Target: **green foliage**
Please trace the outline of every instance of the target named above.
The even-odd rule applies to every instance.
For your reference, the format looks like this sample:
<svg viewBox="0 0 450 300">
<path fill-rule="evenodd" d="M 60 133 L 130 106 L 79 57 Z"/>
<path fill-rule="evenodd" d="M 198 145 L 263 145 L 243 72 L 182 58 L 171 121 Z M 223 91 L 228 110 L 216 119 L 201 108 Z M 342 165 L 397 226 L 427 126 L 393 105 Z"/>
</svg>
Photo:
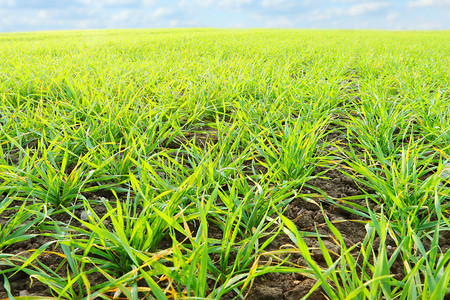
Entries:
<svg viewBox="0 0 450 300">
<path fill-rule="evenodd" d="M 169 30 L 86 31 L 0 34 L 0 256 L 0 275 L 4 284 L 1 296 L 24 300 L 11 289 L 15 274 L 24 273 L 48 287 L 53 297 L 39 299 L 170 299 L 218 299 L 222 297 L 246 298 L 256 277 L 269 273 L 296 273 L 317 281 L 308 295 L 321 291 L 331 299 L 439 299 L 450 292 L 449 250 L 443 246 L 449 230 L 450 97 L 448 87 L 448 32 L 391 32 L 276 30 L 231 30 L 185 29 Z M 350 245 L 334 219 L 327 214 L 330 203 L 358 216 L 360 222 L 365 223 L 366 237 L 358 243 Z M 323 206 L 324 223 L 309 231 L 301 231 L 288 216 L 303 201 Z M 360 188 L 351 197 L 334 197 L 332 175 L 339 170 Z M 311 241 L 324 258 L 320 264 L 311 252 Z M 301 255 L 305 266 L 292 258 Z M 57 262 L 48 265 L 49 255 Z M 399 261 L 403 270 L 396 275 Z M 335 248 L 328 250 L 332 238 Z"/>
</svg>

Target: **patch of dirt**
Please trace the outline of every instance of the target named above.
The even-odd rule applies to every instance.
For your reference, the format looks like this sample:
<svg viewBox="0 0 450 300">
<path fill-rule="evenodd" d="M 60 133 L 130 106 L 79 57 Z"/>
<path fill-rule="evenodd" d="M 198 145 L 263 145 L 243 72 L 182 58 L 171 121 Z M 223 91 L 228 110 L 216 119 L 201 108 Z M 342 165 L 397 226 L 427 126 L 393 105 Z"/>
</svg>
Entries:
<svg viewBox="0 0 450 300">
<path fill-rule="evenodd" d="M 306 75 L 306 71 L 301 70 L 299 71 L 298 71 L 289 75 L 290 78 L 295 79 L 299 79 L 305 76 Z"/>
<path fill-rule="evenodd" d="M 50 289 L 45 285 L 36 280 L 33 281 L 33 284 L 31 283 L 30 276 L 24 272 L 18 272 L 18 273 L 8 278 L 9 283 L 11 292 L 13 296 L 19 296 L 23 295 L 30 296 L 40 296 L 44 295 L 51 296 Z M 8 296 L 6 290 L 2 282 L 0 282 L 0 298 L 4 299 L 5 297 L 7 300 Z"/>
<path fill-rule="evenodd" d="M 250 160 L 246 160 L 243 162 L 244 170 L 243 170 L 245 174 L 250 175 L 261 174 L 265 174 L 268 170 L 261 162 L 265 163 L 265 159 L 262 157 L 258 157 L 260 158 L 254 158 Z"/>
<path fill-rule="evenodd" d="M 206 126 L 201 126 L 203 127 L 193 129 L 192 131 L 184 132 L 182 136 L 177 136 L 169 139 L 164 142 L 166 148 L 173 149 L 182 149 L 183 145 L 193 142 L 197 146 L 202 148 L 206 148 L 208 144 L 213 144 L 217 143 L 218 139 L 218 134 L 217 129 Z"/>
<path fill-rule="evenodd" d="M 260 300 L 296 300 L 300 299 L 308 294 L 316 281 L 298 274 L 280 273 L 270 273 L 256 278 L 250 291 L 247 295 L 245 299 Z M 323 300 L 328 299 L 325 295 L 324 291 L 319 287 L 307 298 L 314 300 Z"/>
</svg>

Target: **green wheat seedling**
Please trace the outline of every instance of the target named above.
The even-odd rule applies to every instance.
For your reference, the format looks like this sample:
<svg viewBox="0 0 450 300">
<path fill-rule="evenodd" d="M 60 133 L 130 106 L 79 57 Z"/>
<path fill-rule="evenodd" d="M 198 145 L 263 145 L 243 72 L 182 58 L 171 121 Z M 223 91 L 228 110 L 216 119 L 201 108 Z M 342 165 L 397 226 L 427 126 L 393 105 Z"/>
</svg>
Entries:
<svg viewBox="0 0 450 300">
<path fill-rule="evenodd" d="M 27 202 L 30 200 L 24 200 L 21 206 L 17 208 L 12 207 L 12 203 L 15 199 L 16 195 L 12 194 L 13 195 L 7 195 L 0 203 L 0 214 L 13 209 L 17 209 L 17 212 L 2 225 L 0 225 L 0 251 L 4 251 L 9 246 L 15 243 L 27 240 L 33 237 L 37 236 L 37 234 L 32 234 L 27 231 L 37 224 L 42 221 L 42 218 L 37 216 L 33 213 L 33 208 L 37 206 Z"/>
<path fill-rule="evenodd" d="M 450 293 L 448 264 L 449 200 L 449 104 L 448 31 L 398 32 L 381 31 L 251 30 L 182 29 L 178 30 L 109 30 L 0 34 L 0 242 L 0 298 L 20 298 L 16 278 L 30 276 L 34 283 L 26 289 L 43 299 L 221 299 L 247 299 L 264 290 L 267 273 L 278 273 L 284 282 L 269 282 L 286 297 L 300 291 L 294 277 L 318 280 L 309 297 L 321 293 L 332 299 L 440 299 Z M 358 239 L 339 225 L 344 217 L 365 223 L 365 238 Z M 317 199 L 323 207 L 322 215 L 308 199 Z M 305 232 L 294 225 L 312 223 Z M 48 257 L 58 259 L 58 264 L 46 265 Z M 312 239 L 319 249 L 308 248 Z M 319 264 L 312 253 L 322 256 Z"/>
<path fill-rule="evenodd" d="M 272 171 L 270 175 L 280 183 L 296 180 L 299 182 L 298 187 L 302 187 L 308 180 L 312 179 L 314 169 L 326 159 L 320 156 L 323 154 L 323 145 L 318 144 L 320 140 L 324 135 L 324 127 L 327 121 L 326 119 L 319 119 L 314 121 L 298 118 L 293 126 L 284 125 L 279 132 L 273 131 L 258 133 L 257 141 L 255 146 L 259 154 L 265 161 L 261 164 Z"/>
<path fill-rule="evenodd" d="M 294 199 L 296 195 L 291 188 L 298 182 L 292 182 L 288 184 L 277 186 L 269 181 L 262 186 L 258 182 L 249 184 L 247 177 L 243 177 L 234 181 L 227 191 L 219 191 L 219 199 L 223 205 L 217 204 L 216 208 L 218 213 L 217 218 L 227 220 L 230 213 L 234 215 L 239 212 L 239 221 L 233 229 L 238 231 L 241 237 L 247 237 L 251 235 L 255 228 L 257 228 L 267 217 L 272 215 L 276 209 L 282 210 Z M 223 221 L 217 222 L 222 228 Z M 225 212 L 229 212 L 223 216 L 219 212 Z M 271 202 L 266 200 L 271 198 Z"/>
<path fill-rule="evenodd" d="M 426 253 L 420 239 L 414 234 L 410 238 L 415 240 L 416 245 L 421 253 L 413 253 L 407 239 L 400 240 L 396 250 L 391 253 L 386 244 L 386 239 L 389 233 L 389 220 L 384 216 L 383 208 L 379 214 L 370 213 L 371 221 L 365 225 L 367 233 L 363 242 L 347 248 L 342 236 L 332 222 L 324 214 L 327 225 L 335 237 L 335 241 L 340 248 L 340 253 L 337 259 L 333 258 L 319 235 L 318 238 L 319 244 L 328 268 L 324 269 L 313 260 L 306 244 L 292 222 L 285 217 L 281 217 L 288 231 L 292 233 L 291 238 L 298 247 L 300 254 L 304 257 L 317 280 L 316 284 L 304 298 L 305 299 L 321 286 L 330 299 L 378 299 L 382 297 L 389 299 L 405 299 L 410 295 L 416 295 L 417 298 L 440 299 L 448 292 L 449 272 L 445 267 L 448 263 L 450 256 L 439 251 L 438 241 L 439 230 L 434 234 L 430 252 Z M 393 273 L 392 266 L 401 256 L 404 261 L 415 262 L 411 265 L 405 265 L 405 276 L 400 280 L 396 279 L 397 274 Z M 378 250 L 375 245 L 374 239 L 377 235 L 379 239 Z M 425 283 L 421 279 L 425 277 Z"/>
<path fill-rule="evenodd" d="M 432 166 L 436 159 L 437 153 L 429 149 L 423 144 L 410 143 L 407 147 L 403 147 L 396 156 L 387 156 L 377 151 L 374 156 L 367 153 L 363 159 L 353 152 L 349 152 L 351 159 L 347 163 L 355 173 L 345 173 L 350 177 L 375 191 L 375 195 L 369 194 L 370 199 L 379 205 L 386 205 L 386 211 L 391 221 L 398 225 L 397 229 L 393 228 L 401 237 L 405 229 L 404 224 L 410 223 L 417 233 L 424 233 L 437 225 L 435 219 L 438 214 L 436 210 L 435 191 L 439 190 L 437 200 L 444 210 L 448 210 L 448 191 L 438 185 L 442 181 L 441 174 L 443 166 L 441 161 L 437 167 Z"/>
<path fill-rule="evenodd" d="M 350 114 L 347 128 L 351 130 L 350 137 L 354 138 L 366 149 L 372 149 L 375 151 L 380 152 L 387 156 L 395 153 L 402 144 L 402 141 L 409 139 L 412 125 L 407 122 L 411 113 L 408 107 L 400 102 L 390 101 L 383 102 L 377 97 L 361 103 L 361 107 L 358 108 L 358 116 Z"/>
<path fill-rule="evenodd" d="M 70 171 L 66 172 L 71 154 L 67 149 L 63 152 L 62 159 L 60 164 L 55 161 L 56 156 L 61 155 L 60 150 L 56 147 L 47 148 L 46 146 L 38 149 L 33 153 L 29 150 L 22 149 L 24 153 L 24 157 L 28 157 L 25 161 L 25 169 L 20 169 L 14 166 L 3 166 L 6 172 L 2 174 L 5 182 L 9 182 L 9 186 L 4 186 L 3 189 L 16 190 L 23 194 L 29 195 L 44 202 L 57 207 L 63 205 L 80 197 L 79 193 L 89 181 L 95 171 L 87 171 L 85 166 L 79 161 Z"/>
</svg>

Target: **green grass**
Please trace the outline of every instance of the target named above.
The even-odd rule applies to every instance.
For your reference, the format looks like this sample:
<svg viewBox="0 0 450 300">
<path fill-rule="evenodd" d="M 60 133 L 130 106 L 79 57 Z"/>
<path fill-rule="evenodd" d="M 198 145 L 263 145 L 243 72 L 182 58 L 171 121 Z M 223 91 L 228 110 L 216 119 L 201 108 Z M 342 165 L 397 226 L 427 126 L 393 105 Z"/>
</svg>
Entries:
<svg viewBox="0 0 450 300">
<path fill-rule="evenodd" d="M 257 277 L 270 273 L 295 273 L 317 281 L 305 298 L 319 290 L 330 299 L 442 299 L 450 293 L 450 252 L 445 238 L 450 230 L 449 176 L 450 150 L 449 31 L 414 32 L 278 30 L 185 30 L 119 30 L 0 34 L 0 270 L 5 298 L 26 299 L 10 288 L 15 274 L 24 272 L 52 292 L 40 295 L 57 299 L 108 299 L 115 297 L 134 299 L 218 299 L 225 295 L 239 299 L 252 292 Z M 357 194 L 333 198 L 319 182 L 328 181 L 330 170 L 336 170 L 359 186 Z M 315 221 L 315 228 L 301 229 L 287 216 L 290 208 L 305 205 L 320 205 L 324 222 Z M 365 225 L 364 239 L 349 243 L 349 233 L 343 233 L 330 208 L 335 206 L 354 214 L 349 221 Z M 49 266 L 42 259 L 46 254 L 57 258 L 57 265 Z M 25 249 L 18 246 L 35 239 L 44 241 Z M 313 251 L 320 252 L 324 261 L 316 261 Z M 339 250 L 328 249 L 330 239 Z M 301 265 L 293 257 L 303 257 Z"/>
</svg>

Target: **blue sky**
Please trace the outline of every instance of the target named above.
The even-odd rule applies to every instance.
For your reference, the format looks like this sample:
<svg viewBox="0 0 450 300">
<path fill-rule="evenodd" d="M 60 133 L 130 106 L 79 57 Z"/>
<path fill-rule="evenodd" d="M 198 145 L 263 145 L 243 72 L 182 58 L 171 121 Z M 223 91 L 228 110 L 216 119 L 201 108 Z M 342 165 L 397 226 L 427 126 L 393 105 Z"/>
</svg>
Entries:
<svg viewBox="0 0 450 300">
<path fill-rule="evenodd" d="M 450 29 L 450 0 L 401 0 L 397 1 L 359 0 L 193 0 L 31 0 L 0 0 L 0 32 L 48 30 L 116 28 L 161 28 L 184 27 L 269 28 L 364 28 L 373 29 Z"/>
</svg>

